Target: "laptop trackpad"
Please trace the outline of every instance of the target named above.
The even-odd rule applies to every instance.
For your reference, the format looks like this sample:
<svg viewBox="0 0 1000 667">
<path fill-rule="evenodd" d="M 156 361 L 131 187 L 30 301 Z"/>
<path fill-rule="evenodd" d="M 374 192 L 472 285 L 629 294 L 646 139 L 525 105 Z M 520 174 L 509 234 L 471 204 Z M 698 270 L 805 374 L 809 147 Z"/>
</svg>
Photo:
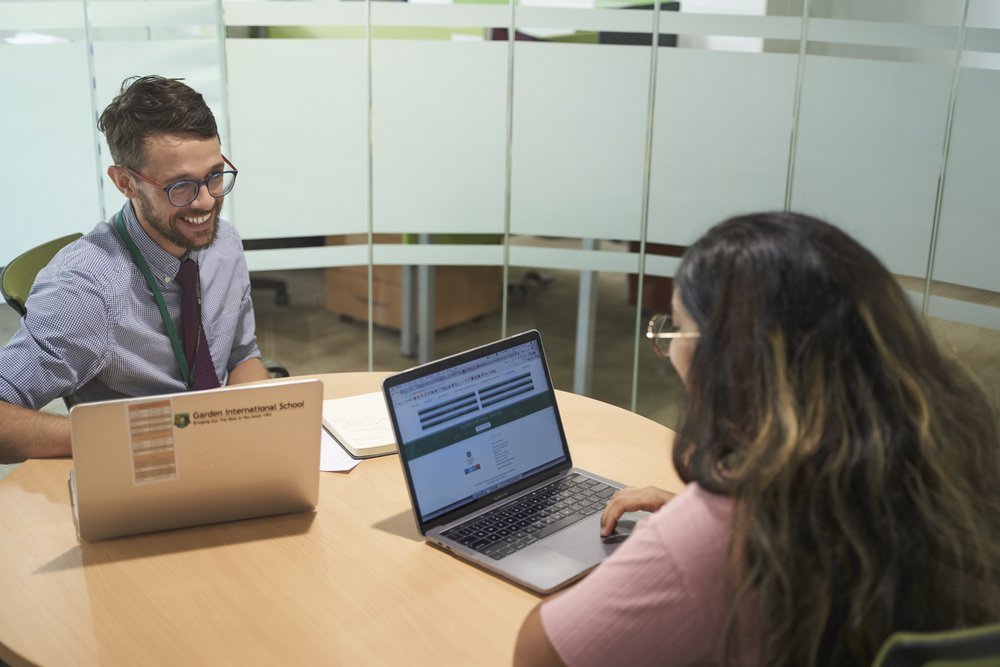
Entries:
<svg viewBox="0 0 1000 667">
<path fill-rule="evenodd" d="M 577 577 L 581 573 L 589 568 L 572 557 L 538 544 L 510 556 L 502 561 L 504 570 L 516 580 L 523 581 L 544 591 L 551 590 Z"/>
<path fill-rule="evenodd" d="M 556 533 L 542 541 L 539 545 L 565 555 L 585 567 L 593 566 L 605 558 L 613 550 L 608 550 L 602 542 L 600 536 L 600 514 L 594 514 Z"/>
<path fill-rule="evenodd" d="M 600 562 L 616 550 L 625 539 L 625 533 L 619 539 L 605 540 L 600 537 L 600 513 L 596 513 L 554 534 L 540 543 L 544 547 L 557 551 L 577 560 L 586 566 L 592 566 Z M 619 522 L 620 527 L 633 526 L 638 521 L 650 515 L 648 512 L 629 512 L 622 516 Z"/>
</svg>

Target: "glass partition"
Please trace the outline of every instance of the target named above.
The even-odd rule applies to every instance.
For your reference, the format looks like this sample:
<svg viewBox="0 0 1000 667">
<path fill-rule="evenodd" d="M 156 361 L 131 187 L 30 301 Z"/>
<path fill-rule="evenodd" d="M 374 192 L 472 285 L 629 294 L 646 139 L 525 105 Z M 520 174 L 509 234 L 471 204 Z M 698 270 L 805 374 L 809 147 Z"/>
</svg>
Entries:
<svg viewBox="0 0 1000 667">
<path fill-rule="evenodd" d="M 33 3 L 1 2 L 0 7 L 0 86 L 5 92 L 0 114 L 5 157 L 0 162 L 0 180 L 6 217 L 0 264 L 47 240 L 92 227 L 99 219 L 100 183 L 93 123 L 88 51 L 82 3 L 39 2 Z M 52 184 L 58 184 L 59 197 L 53 196 Z"/>
<path fill-rule="evenodd" d="M 66 233 L 89 231 L 125 201 L 104 175 L 112 161 L 103 137 L 96 129 L 96 119 L 127 77 L 153 73 L 182 78 L 204 95 L 217 118 L 224 147 L 228 145 L 220 4 L 211 0 L 178 0 L 152 3 L 115 0 L 14 2 L 0 2 L 0 82 L 11 97 L 0 111 L 0 122 L 6 129 L 8 159 L 0 167 L 4 199 L 16 225 L 10 225 L 0 264 L 29 248 Z"/>
<path fill-rule="evenodd" d="M 182 77 L 204 94 L 218 117 L 225 151 L 242 172 L 225 210 L 247 242 L 262 348 L 297 373 L 400 368 L 535 326 L 544 332 L 558 387 L 589 394 L 672 424 L 683 394 L 669 367 L 652 358 L 641 335 L 647 315 L 668 308 L 673 274 L 685 247 L 712 223 L 752 210 L 793 208 L 831 220 L 855 235 L 886 261 L 940 336 L 1000 395 L 1000 276 L 993 256 L 1000 243 L 997 187 L 1000 134 L 994 115 L 1000 101 L 1000 9 L 990 0 L 785 1 L 624 3 L 611 0 L 527 0 L 492 2 L 252 1 L 0 0 L 0 81 L 13 103 L 0 107 L 9 159 L 0 164 L 0 185 L 12 221 L 0 253 L 0 265 L 36 243 L 73 231 L 86 231 L 123 202 L 103 173 L 111 160 L 94 121 L 126 76 L 151 73 Z"/>
<path fill-rule="evenodd" d="M 89 0 L 85 3 L 88 14 L 88 36 L 91 48 L 91 62 L 94 85 L 93 98 L 95 119 L 120 91 L 125 80 L 132 77 L 153 74 L 182 79 L 201 94 L 213 112 L 219 129 L 223 153 L 232 157 L 228 120 L 222 18 L 220 4 L 211 0 L 179 0 L 137 3 L 126 0 Z M 124 204 L 125 199 L 104 174 L 113 161 L 103 134 L 96 132 L 101 177 L 102 205 L 101 219 L 107 219 Z M 233 219 L 231 200 L 227 199 L 221 214 L 228 219 Z M 242 170 L 239 158 L 233 157 L 234 164 Z M 81 231 L 88 231 L 93 225 L 87 224 Z"/>
<path fill-rule="evenodd" d="M 846 9 L 838 3 L 822 3 L 814 9 L 807 28 L 808 42 L 804 61 L 791 199 L 792 207 L 825 217 L 847 229 L 872 250 L 895 272 L 909 276 L 926 277 L 928 252 L 934 222 L 935 200 L 947 123 L 962 2 L 937 2 L 932 16 L 904 12 L 894 18 L 885 8 L 862 6 Z"/>
<path fill-rule="evenodd" d="M 231 197 L 233 212 L 242 234 L 246 239 L 316 236 L 367 232 L 367 91 L 364 41 L 359 39 L 307 39 L 276 37 L 268 39 L 228 38 L 226 46 L 233 157 L 241 167 L 240 184 Z M 338 257 L 330 256 L 321 262 L 335 263 Z M 295 266 L 294 253 L 288 253 L 289 261 Z"/>
<path fill-rule="evenodd" d="M 934 280 L 1000 293 L 1000 280 L 995 249 L 1000 247 L 1000 228 L 995 215 L 1000 208 L 1000 194 L 991 175 L 1000 173 L 1000 127 L 992 111 L 1000 107 L 1000 7 L 987 0 L 976 0 L 970 3 L 968 23 L 964 36 L 964 45 L 955 93 L 940 216 L 940 228 L 934 260 Z"/>
</svg>

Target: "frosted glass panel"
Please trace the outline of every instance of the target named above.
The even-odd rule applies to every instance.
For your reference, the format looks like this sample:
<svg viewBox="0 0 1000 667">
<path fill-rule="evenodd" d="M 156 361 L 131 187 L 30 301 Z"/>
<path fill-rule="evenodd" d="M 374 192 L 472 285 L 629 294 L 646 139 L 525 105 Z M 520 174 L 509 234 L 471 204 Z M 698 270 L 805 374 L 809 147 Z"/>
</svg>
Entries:
<svg viewBox="0 0 1000 667">
<path fill-rule="evenodd" d="M 941 160 L 952 71 L 946 66 L 811 56 L 807 58 L 794 177 L 793 207 L 828 219 L 843 226 L 883 259 L 891 271 L 920 277 L 925 274 Z"/>
<path fill-rule="evenodd" d="M 316 2 L 283 0 L 270 2 L 264 1 L 226 0 L 223 4 L 227 26 L 319 26 L 342 25 L 362 25 L 364 21 L 365 4 L 358 2 Z"/>
<path fill-rule="evenodd" d="M 993 28 L 1000 28 L 1000 5 L 994 0 L 969 0 L 968 23 L 968 27 Z M 1000 37 L 994 32 L 994 38 Z"/>
<path fill-rule="evenodd" d="M 811 17 L 847 18 L 857 22 L 865 21 L 883 23 L 888 28 L 890 23 L 908 24 L 912 26 L 938 24 L 957 25 L 961 19 L 964 0 L 811 0 L 809 8 Z M 797 12 L 803 11 L 801 1 L 787 5 Z M 771 3 L 778 5 L 783 3 Z"/>
<path fill-rule="evenodd" d="M 781 54 L 752 54 L 670 49 L 660 49 L 651 183 L 648 240 L 652 242 L 687 245 L 712 224 L 737 213 L 783 208 L 795 88 L 796 56 Z"/>
<path fill-rule="evenodd" d="M 93 131 L 86 47 L 82 42 L 26 46 L 0 44 L 0 90 L 4 91 L 0 111 L 4 158 L 0 160 L 0 195 L 4 203 L 3 241 L 0 245 L 0 266 L 27 249 L 53 238 L 77 231 L 89 231 L 99 220 L 99 197 Z"/>
<path fill-rule="evenodd" d="M 245 239 L 353 233 L 367 231 L 367 181 L 366 134 L 367 96 L 364 42 L 347 40 L 228 39 L 227 50 L 232 159 L 240 169 L 239 182 L 232 195 L 233 215 Z"/>
<path fill-rule="evenodd" d="M 93 27 L 131 27 L 135 26 L 167 28 L 190 33 L 192 27 L 198 25 L 215 25 L 219 4 L 214 0 L 180 0 L 135 2 L 135 0 L 90 0 L 87 4 L 88 14 Z"/>
<path fill-rule="evenodd" d="M 263 250 L 249 250 L 245 252 L 249 271 L 264 271 L 293 268 L 297 269 L 363 265 L 368 263 L 368 245 L 356 245 L 337 245 L 318 247 L 267 249 Z"/>
<path fill-rule="evenodd" d="M 122 82 L 130 76 L 155 75 L 184 79 L 185 83 L 202 94 L 215 116 L 225 152 L 228 141 L 222 75 L 219 47 L 215 39 L 199 39 L 144 41 L 99 41 L 94 44 L 95 93 L 98 116 L 120 91 Z M 101 155 L 105 216 L 121 207 L 126 200 L 105 175 L 106 169 L 113 162 L 103 134 L 98 132 Z M 242 169 L 238 161 L 233 158 L 235 164 Z M 240 182 L 244 178 L 241 171 Z"/>
<path fill-rule="evenodd" d="M 374 228 L 380 232 L 502 232 L 504 207 L 507 44 L 500 42 L 426 41 L 378 40 L 373 43 L 373 110 Z"/>
<path fill-rule="evenodd" d="M 969 5 L 967 50 L 963 65 L 969 66 L 962 70 L 953 126 L 934 275 L 934 279 L 1000 292 L 1000 191 L 997 187 L 997 176 L 1000 172 L 1000 124 L 997 120 L 997 111 L 1000 107 L 1000 4 L 992 0 L 972 0 Z M 974 54 L 968 54 L 968 49 L 981 50 Z M 995 322 L 993 328 L 1000 328 Z"/>
<path fill-rule="evenodd" d="M 492 266 L 502 265 L 502 248 L 497 245 L 451 245 L 434 243 L 432 244 L 376 244 L 373 248 L 373 261 L 377 264 L 395 265 L 430 266 L 436 265 L 469 266 L 475 265 Z"/>
<path fill-rule="evenodd" d="M 471 27 L 478 28 L 494 25 L 507 25 L 510 11 L 505 2 L 501 4 L 463 4 L 415 2 L 374 2 L 371 7 L 371 25 L 383 26 L 434 27 L 446 26 L 453 27 Z"/>
<path fill-rule="evenodd" d="M 14 104 L 3 105 L 0 116 L 3 127 L 24 129 L 4 136 L 10 160 L 5 160 L 2 167 L 4 203 L 22 220 L 3 247 L 0 264 L 27 247 L 72 231 L 88 231 L 125 200 L 105 177 L 106 168 L 112 161 L 103 136 L 96 130 L 96 119 L 127 77 L 150 74 L 181 77 L 203 94 L 217 117 L 224 144 L 227 138 L 222 53 L 215 36 L 218 32 L 218 3 L 210 0 L 187 0 L 180 2 L 45 2 L 0 4 L 0 35 L 9 43 L 0 45 L 0 85 L 13 93 Z M 59 183 L 58 197 L 50 196 L 40 208 L 37 175 L 45 172 L 48 183 Z M 89 34 L 84 31 L 84 16 L 92 21 Z M 95 39 L 89 55 L 85 34 Z M 44 214 L 40 224 L 31 225 L 30 220 Z M 34 42 L 33 47 L 8 45 Z M 101 28 L 113 24 L 113 31 Z M 158 41 L 153 35 L 168 37 Z"/>
<path fill-rule="evenodd" d="M 530 34 L 535 33 L 537 28 L 552 29 L 565 33 L 580 31 L 619 31 L 650 34 L 653 27 L 653 14 L 648 11 L 621 11 L 621 9 L 594 9 L 582 12 L 579 8 L 569 9 L 558 6 L 558 0 L 541 0 L 546 6 L 529 6 L 525 4 L 520 5 L 517 12 L 517 21 L 522 31 Z M 547 29 L 540 32 L 553 32 Z"/>
<path fill-rule="evenodd" d="M 608 272 L 636 272 L 638 265 L 638 256 L 632 253 L 583 250 L 564 248 L 520 246 L 510 246 L 509 261 L 510 266 L 539 267 L 559 269 L 579 269 Z"/>
<path fill-rule="evenodd" d="M 1000 4 L 994 0 L 970 0 L 967 24 L 965 47 L 962 64 L 966 66 L 1000 70 Z"/>
<path fill-rule="evenodd" d="M 21 31 L 42 31 L 83 28 L 84 5 L 79 0 L 51 1 L 35 0 L 31 2 L 4 0 L 0 5 L 0 30 Z"/>
<path fill-rule="evenodd" d="M 809 41 L 822 42 L 833 42 L 844 45 L 852 44 L 933 49 L 953 50 L 957 42 L 958 28 L 950 25 L 918 25 L 899 23 L 871 22 L 856 20 L 814 20 L 809 21 Z M 956 19 L 961 15 L 952 17 Z"/>
<path fill-rule="evenodd" d="M 962 72 L 953 125 L 934 274 L 934 279 L 1000 292 L 1000 190 L 997 186 L 1000 173 L 1000 127 L 997 112 L 1000 107 L 1000 71 L 966 69 Z"/>
<path fill-rule="evenodd" d="M 575 237 L 639 239 L 649 80 L 650 50 L 643 47 L 519 42 L 515 46 L 515 60 L 512 162 L 511 233 Z"/>
</svg>

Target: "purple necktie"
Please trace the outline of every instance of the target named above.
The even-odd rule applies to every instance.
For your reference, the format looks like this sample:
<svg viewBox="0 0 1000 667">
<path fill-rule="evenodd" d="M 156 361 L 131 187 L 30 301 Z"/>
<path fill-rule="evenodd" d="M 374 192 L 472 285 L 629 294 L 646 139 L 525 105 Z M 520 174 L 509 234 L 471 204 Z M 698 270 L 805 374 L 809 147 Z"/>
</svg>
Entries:
<svg viewBox="0 0 1000 667">
<path fill-rule="evenodd" d="M 195 390 L 216 388 L 220 386 L 214 367 L 205 332 L 201 324 L 198 279 L 198 265 L 189 257 L 181 263 L 176 279 L 182 290 L 181 319 L 183 346 L 186 359 L 193 376 L 191 388 Z"/>
</svg>

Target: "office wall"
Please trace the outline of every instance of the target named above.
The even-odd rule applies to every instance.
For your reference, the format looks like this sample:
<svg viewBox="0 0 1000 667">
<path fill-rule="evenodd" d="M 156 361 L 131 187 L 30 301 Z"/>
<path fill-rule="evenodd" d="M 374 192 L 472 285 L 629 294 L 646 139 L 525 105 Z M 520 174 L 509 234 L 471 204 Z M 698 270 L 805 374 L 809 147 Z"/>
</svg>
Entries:
<svg viewBox="0 0 1000 667">
<path fill-rule="evenodd" d="M 994 257 L 1000 245 L 1000 191 L 994 184 L 1000 169 L 1000 10 L 991 0 L 682 2 L 679 11 L 626 10 L 626 3 L 589 0 L 534 0 L 517 3 L 446 3 L 166 0 L 0 1 L 0 125 L 6 148 L 0 178 L 8 218 L 0 264 L 41 240 L 90 227 L 120 206 L 121 198 L 102 174 L 111 158 L 93 122 L 127 75 L 153 72 L 183 77 L 207 97 L 221 123 L 224 149 L 241 171 L 225 212 L 249 240 L 373 233 L 440 234 L 477 232 L 479 243 L 350 245 L 253 250 L 248 257 L 253 270 L 381 264 L 435 265 L 456 264 L 504 265 L 510 275 L 530 268 L 571 270 L 584 282 L 595 272 L 656 278 L 672 275 L 677 259 L 644 251 L 648 244 L 686 245 L 714 221 L 748 210 L 794 208 L 824 217 L 854 233 L 905 279 L 915 303 L 930 315 L 1000 330 L 1000 276 Z M 579 364 L 586 369 L 601 305 L 581 299 Z M 652 48 L 653 34 L 676 36 L 676 45 Z M 635 336 L 598 345 L 638 346 L 639 306 Z"/>
</svg>

